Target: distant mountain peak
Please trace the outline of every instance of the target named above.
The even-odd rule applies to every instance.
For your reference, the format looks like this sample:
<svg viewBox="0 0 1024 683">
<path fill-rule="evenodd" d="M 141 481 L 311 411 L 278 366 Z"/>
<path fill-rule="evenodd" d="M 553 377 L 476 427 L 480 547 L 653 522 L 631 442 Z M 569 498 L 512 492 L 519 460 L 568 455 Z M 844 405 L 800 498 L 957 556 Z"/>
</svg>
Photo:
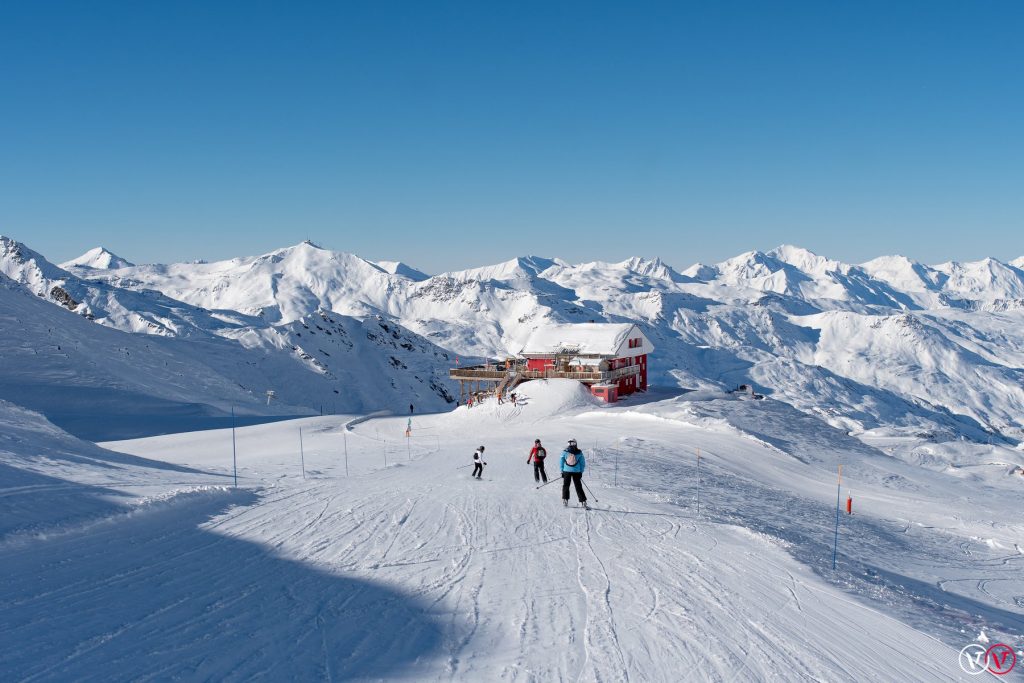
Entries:
<svg viewBox="0 0 1024 683">
<path fill-rule="evenodd" d="M 561 260 L 529 255 L 514 258 L 498 264 L 459 271 L 454 271 L 443 274 L 444 276 L 463 281 L 473 280 L 484 281 L 503 281 L 533 278 L 552 267 L 557 266 L 563 267 L 567 264 Z"/>
<path fill-rule="evenodd" d="M 129 267 L 136 265 L 120 257 L 102 246 L 91 249 L 75 259 L 59 264 L 63 268 L 72 268 L 76 267 L 87 268 L 98 270 L 112 270 Z"/>
<path fill-rule="evenodd" d="M 518 257 L 507 263 L 514 264 L 523 269 L 537 273 L 541 272 L 555 265 L 560 265 L 559 260 L 532 255 Z"/>
<path fill-rule="evenodd" d="M 429 275 L 400 261 L 375 261 L 370 263 L 372 263 L 386 272 L 393 275 L 417 282 L 423 281 L 429 279 Z"/>
<path fill-rule="evenodd" d="M 918 262 L 906 256 L 899 254 L 892 254 L 894 255 L 880 256 L 861 264 L 863 266 L 875 265 L 876 266 L 884 266 L 886 265 L 893 266 L 897 265 L 907 267 L 918 265 Z"/>
<path fill-rule="evenodd" d="M 683 270 L 681 274 L 686 277 L 695 279 L 699 281 L 709 281 L 715 279 L 719 273 L 716 267 L 698 262 Z"/>
<path fill-rule="evenodd" d="M 768 251 L 767 255 L 782 259 L 795 257 L 802 258 L 823 258 L 818 254 L 808 249 L 796 245 L 788 244 L 783 244 Z"/>
<path fill-rule="evenodd" d="M 678 273 L 665 263 L 658 257 L 651 259 L 642 257 L 634 256 L 618 264 L 619 266 L 639 275 L 649 277 L 670 280 L 675 280 Z"/>
<path fill-rule="evenodd" d="M 759 278 L 768 276 L 784 268 L 784 262 L 759 250 L 752 250 L 738 255 L 716 265 L 715 270 L 720 274 L 731 280 Z"/>
<path fill-rule="evenodd" d="M 792 245 L 784 244 L 767 252 L 766 256 L 788 264 L 802 271 L 809 273 L 823 273 L 831 271 L 843 271 L 849 269 L 843 263 L 820 255 L 808 249 Z"/>
</svg>

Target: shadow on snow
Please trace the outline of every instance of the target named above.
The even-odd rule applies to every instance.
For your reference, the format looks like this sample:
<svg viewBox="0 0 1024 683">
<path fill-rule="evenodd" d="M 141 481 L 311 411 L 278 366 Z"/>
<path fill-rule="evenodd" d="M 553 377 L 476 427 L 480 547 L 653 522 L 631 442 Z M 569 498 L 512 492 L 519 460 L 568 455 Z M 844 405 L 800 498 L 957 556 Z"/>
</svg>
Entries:
<svg viewBox="0 0 1024 683">
<path fill-rule="evenodd" d="M 218 533 L 210 520 L 236 506 L 256 503 L 257 495 L 247 491 L 217 491 L 92 527 L 85 532 L 0 549 L 5 580 L 0 585 L 1 637 L 5 645 L 0 652 L 0 680 L 43 679 L 131 680 L 147 677 L 204 680 L 284 680 L 377 678 L 401 675 L 439 655 L 443 628 L 426 603 L 388 587 L 275 556 L 270 548 Z M 68 505 L 101 505 L 105 490 L 76 486 L 66 493 Z M 59 484 L 31 474 L 13 483 L 29 485 Z"/>
</svg>

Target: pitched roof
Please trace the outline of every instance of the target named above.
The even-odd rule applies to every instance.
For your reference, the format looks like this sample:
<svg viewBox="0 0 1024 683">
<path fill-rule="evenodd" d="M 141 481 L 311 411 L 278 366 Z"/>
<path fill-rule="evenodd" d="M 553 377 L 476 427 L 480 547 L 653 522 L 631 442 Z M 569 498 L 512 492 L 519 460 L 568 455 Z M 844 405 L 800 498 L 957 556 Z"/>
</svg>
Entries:
<svg viewBox="0 0 1024 683">
<path fill-rule="evenodd" d="M 552 324 L 535 329 L 524 345 L 520 353 L 524 355 L 539 354 L 557 354 L 570 353 L 578 355 L 602 355 L 615 356 L 636 325 L 631 323 L 584 323 L 580 324 Z"/>
</svg>

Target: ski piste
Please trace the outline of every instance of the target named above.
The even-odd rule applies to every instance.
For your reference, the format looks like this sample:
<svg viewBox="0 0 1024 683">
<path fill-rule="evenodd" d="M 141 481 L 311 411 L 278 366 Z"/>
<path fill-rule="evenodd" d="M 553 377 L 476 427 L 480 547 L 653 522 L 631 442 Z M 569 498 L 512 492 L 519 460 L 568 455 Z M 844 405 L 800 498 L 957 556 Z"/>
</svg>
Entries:
<svg viewBox="0 0 1024 683">
<path fill-rule="evenodd" d="M 406 419 L 381 415 L 320 416 L 237 428 L 238 488 L 233 488 L 231 430 L 217 429 L 94 444 L 76 438 L 31 410 L 1 401 L 0 465 L 18 478 L 0 484 L 0 558 L 6 574 L 0 590 L 11 646 L 0 653 L 0 680 L 67 679 L 82 669 L 109 680 L 143 679 L 156 670 L 168 678 L 317 678 L 328 668 L 336 678 L 499 679 L 510 670 L 531 670 L 539 678 L 677 680 L 680 657 L 704 679 L 788 680 L 795 668 L 818 680 L 944 680 L 965 639 L 1013 640 L 1017 625 L 1002 604 L 1024 593 L 1017 576 L 1019 530 L 1012 524 L 1019 500 L 1018 451 L 1001 445 L 886 432 L 852 435 L 777 399 L 752 401 L 725 391 L 651 392 L 628 402 L 601 405 L 576 381 L 539 380 L 521 386 L 521 406 L 461 408 L 418 416 L 408 441 Z M 576 437 L 589 461 L 583 481 L 603 503 L 600 515 L 558 515 L 555 491 L 537 491 L 521 457 L 538 434 L 553 445 Z M 840 517 L 836 573 L 821 564 L 825 520 L 835 520 L 835 467 L 839 458 L 858 514 Z M 488 487 L 453 486 L 452 475 L 482 440 L 488 445 Z M 0 316 L 16 311 L 26 328 L 45 320 L 53 305 L 21 293 Z M 370 632 L 402 635 L 392 642 L 421 644 L 412 651 L 393 645 L 355 648 Z M 932 586 L 951 608 L 921 609 L 922 585 Z M 878 650 L 894 643 L 920 657 L 878 657 Z M 84 344 L 93 322 L 72 316 Z M 697 448 L 701 454 L 699 516 L 696 508 Z M 715 633 L 715 657 L 707 657 L 707 633 Z M 0 358 L 13 358 L 24 345 L 10 345 Z"/>
</svg>

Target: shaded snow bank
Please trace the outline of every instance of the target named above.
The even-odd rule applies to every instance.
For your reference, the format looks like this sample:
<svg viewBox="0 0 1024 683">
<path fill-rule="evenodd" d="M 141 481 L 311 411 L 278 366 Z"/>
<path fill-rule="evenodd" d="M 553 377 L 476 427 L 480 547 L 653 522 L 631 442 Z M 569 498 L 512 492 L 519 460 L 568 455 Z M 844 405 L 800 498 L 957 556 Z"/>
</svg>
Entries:
<svg viewBox="0 0 1024 683">
<path fill-rule="evenodd" d="M 47 534 L 79 527 L 86 523 L 121 515 L 141 505 L 151 505 L 179 494 L 207 487 L 219 479 L 226 483 L 226 479 L 190 468 L 108 450 L 72 436 L 50 422 L 40 414 L 0 400 L 0 508 L 0 544 L 16 536 Z M 170 475 L 176 485 L 169 491 L 166 484 Z"/>
</svg>

